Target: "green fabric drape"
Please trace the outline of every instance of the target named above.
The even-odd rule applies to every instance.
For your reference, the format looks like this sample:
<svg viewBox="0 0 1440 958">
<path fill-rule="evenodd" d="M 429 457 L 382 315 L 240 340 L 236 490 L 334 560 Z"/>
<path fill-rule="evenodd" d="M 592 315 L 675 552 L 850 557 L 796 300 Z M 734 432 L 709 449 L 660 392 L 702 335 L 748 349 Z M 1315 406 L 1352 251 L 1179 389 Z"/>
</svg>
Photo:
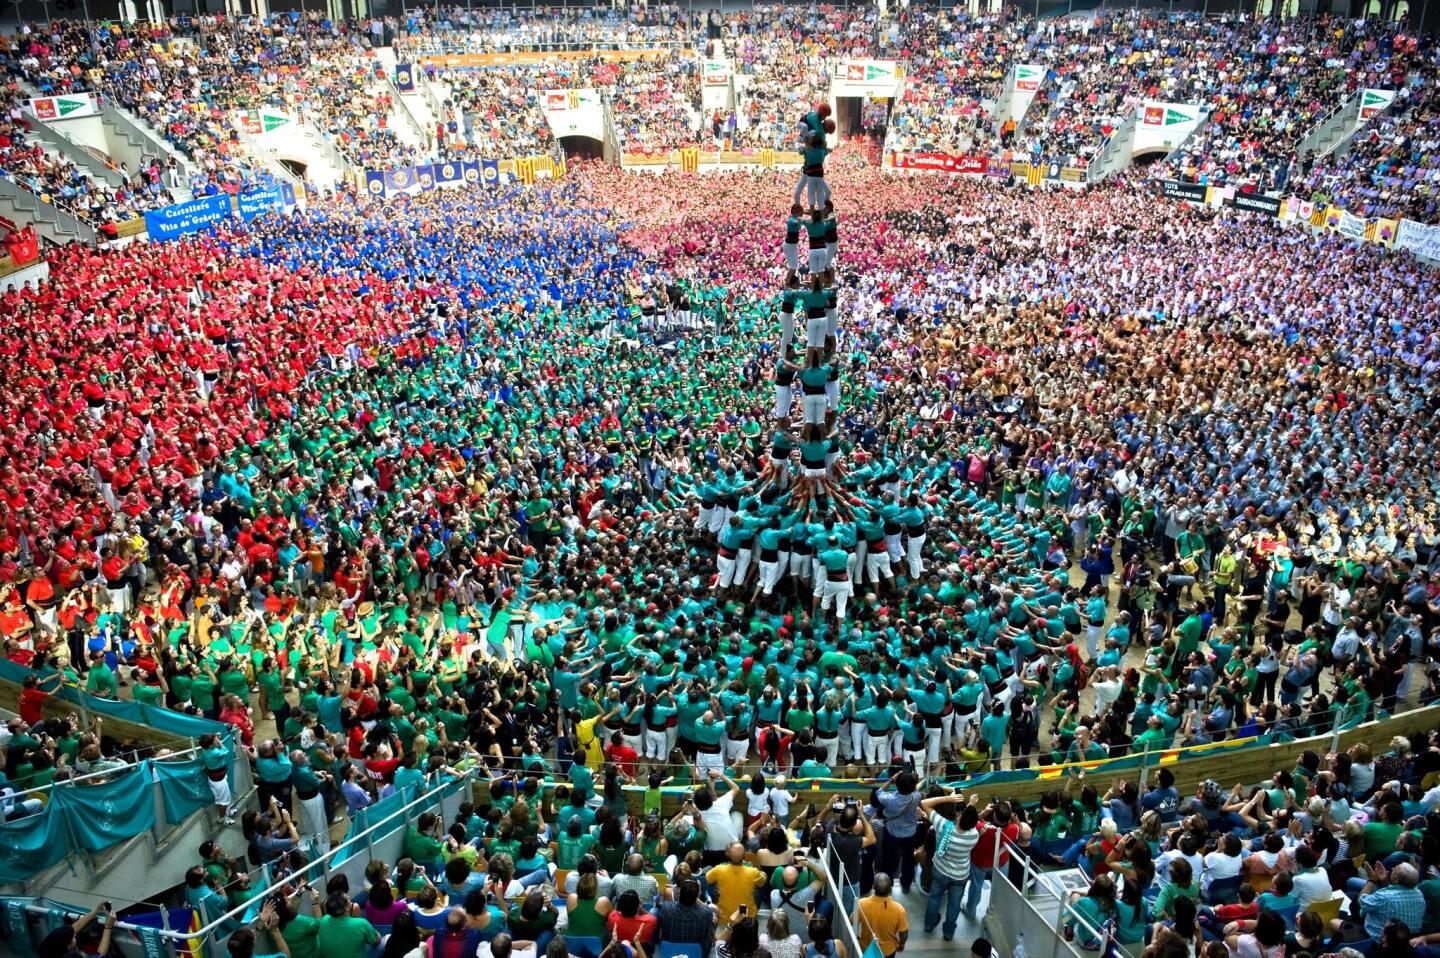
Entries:
<svg viewBox="0 0 1440 958">
<path fill-rule="evenodd" d="M 79 848 L 89 851 L 99 851 L 154 827 L 156 822 L 150 762 L 146 761 L 115 779 L 103 783 L 62 786 L 55 789 L 51 804 L 65 817 L 73 840 Z"/>
</svg>

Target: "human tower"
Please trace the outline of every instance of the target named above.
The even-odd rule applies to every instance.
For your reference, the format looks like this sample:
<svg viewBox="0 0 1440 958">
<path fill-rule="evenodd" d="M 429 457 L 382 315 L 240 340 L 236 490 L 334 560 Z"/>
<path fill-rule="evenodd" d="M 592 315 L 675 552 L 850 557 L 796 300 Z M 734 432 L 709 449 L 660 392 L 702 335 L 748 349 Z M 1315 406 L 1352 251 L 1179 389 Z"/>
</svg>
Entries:
<svg viewBox="0 0 1440 958">
<path fill-rule="evenodd" d="M 717 587 L 722 593 L 744 590 L 753 565 L 757 568 L 750 601 L 772 603 L 787 592 L 802 602 L 808 585 L 811 611 L 833 612 L 841 623 L 857 587 L 869 585 L 878 596 L 894 589 L 896 566 L 913 581 L 921 576 L 927 514 L 919 490 L 903 491 L 896 465 L 871 457 L 863 465 L 847 464 L 841 454 L 847 443 L 837 423 L 841 392 L 841 371 L 836 342 L 841 338 L 836 204 L 824 177 L 828 135 L 836 130 L 828 103 L 818 103 L 797 125 L 803 164 L 785 227 L 783 249 L 787 270 L 779 311 L 780 335 L 774 353 L 775 420 L 768 458 L 753 476 L 739 476 L 732 467 L 697 487 L 700 530 L 717 538 Z M 797 315 L 803 313 L 803 345 L 797 340 Z M 802 233 L 808 250 L 803 264 L 799 253 Z M 798 424 L 794 416 L 797 397 L 801 411 Z"/>
</svg>

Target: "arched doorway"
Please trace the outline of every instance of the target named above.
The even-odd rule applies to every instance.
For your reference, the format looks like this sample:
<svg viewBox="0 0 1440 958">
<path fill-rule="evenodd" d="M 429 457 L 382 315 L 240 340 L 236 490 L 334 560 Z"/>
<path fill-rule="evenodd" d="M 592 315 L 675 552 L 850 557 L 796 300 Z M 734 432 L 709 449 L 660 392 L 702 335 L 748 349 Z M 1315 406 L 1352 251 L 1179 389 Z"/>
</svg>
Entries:
<svg viewBox="0 0 1440 958">
<path fill-rule="evenodd" d="M 565 154 L 567 160 L 576 159 L 590 160 L 603 158 L 604 146 L 603 141 L 587 136 L 575 134 L 559 137 L 559 143 Z"/>
</svg>

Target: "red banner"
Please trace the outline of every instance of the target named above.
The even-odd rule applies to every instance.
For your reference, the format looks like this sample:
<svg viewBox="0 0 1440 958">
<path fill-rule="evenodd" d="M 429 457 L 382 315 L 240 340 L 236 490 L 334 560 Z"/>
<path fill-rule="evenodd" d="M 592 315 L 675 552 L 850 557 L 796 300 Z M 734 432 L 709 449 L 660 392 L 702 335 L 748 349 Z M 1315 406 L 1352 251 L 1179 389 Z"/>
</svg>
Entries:
<svg viewBox="0 0 1440 958">
<path fill-rule="evenodd" d="M 896 169 L 907 169 L 976 174 L 985 174 L 988 168 L 988 158 L 981 156 L 958 155 L 942 153 L 894 153 L 893 164 Z"/>
<path fill-rule="evenodd" d="M 5 251 L 11 256 L 13 263 L 17 266 L 25 264 L 38 258 L 39 252 L 38 237 L 33 227 L 28 226 L 21 231 L 9 234 L 4 240 Z"/>
</svg>

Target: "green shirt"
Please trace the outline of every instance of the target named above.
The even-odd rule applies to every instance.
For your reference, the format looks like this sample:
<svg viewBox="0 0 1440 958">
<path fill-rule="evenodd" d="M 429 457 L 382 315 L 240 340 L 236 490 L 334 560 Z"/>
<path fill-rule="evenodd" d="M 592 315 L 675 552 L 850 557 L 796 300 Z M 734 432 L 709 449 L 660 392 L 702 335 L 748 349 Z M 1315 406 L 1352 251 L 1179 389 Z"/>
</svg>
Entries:
<svg viewBox="0 0 1440 958">
<path fill-rule="evenodd" d="M 326 956 L 355 956 L 367 954 L 369 946 L 379 942 L 380 937 L 374 926 L 365 918 L 350 916 L 336 918 L 326 914 L 318 922 L 317 946 L 320 953 Z"/>
<path fill-rule="evenodd" d="M 321 921 L 313 916 L 301 914 L 294 917 L 284 928 L 281 933 L 291 953 L 291 958 L 320 958 L 318 943 L 318 937 Z"/>
</svg>

